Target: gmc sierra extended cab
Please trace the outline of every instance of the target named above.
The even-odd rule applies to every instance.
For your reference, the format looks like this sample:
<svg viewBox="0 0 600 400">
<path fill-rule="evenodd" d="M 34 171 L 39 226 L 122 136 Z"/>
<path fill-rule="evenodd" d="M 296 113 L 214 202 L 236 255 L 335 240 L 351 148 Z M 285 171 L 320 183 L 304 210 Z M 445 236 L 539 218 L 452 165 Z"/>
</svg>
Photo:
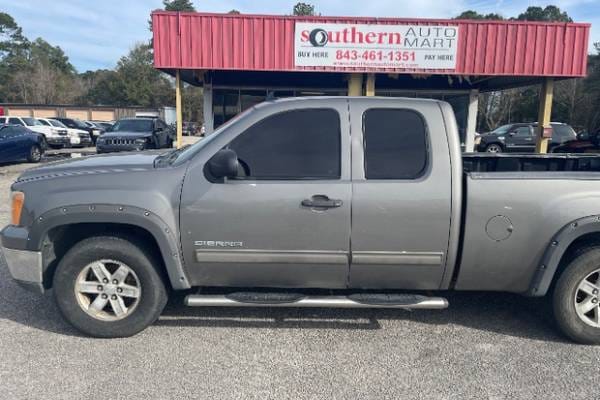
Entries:
<svg viewBox="0 0 600 400">
<path fill-rule="evenodd" d="M 81 331 L 96 337 L 123 337 L 137 333 L 159 318 L 170 290 L 188 290 L 184 302 L 189 306 L 314 307 L 440 309 L 449 306 L 442 291 L 503 291 L 532 296 L 550 296 L 559 328 L 574 341 L 600 344 L 600 158 L 594 155 L 461 155 L 455 118 L 450 105 L 442 101 L 415 99 L 325 97 L 268 101 L 241 114 L 202 141 L 183 149 L 96 156 L 53 163 L 25 171 L 12 186 L 12 223 L 1 232 L 2 251 L 13 278 L 25 287 L 41 292 L 52 288 L 58 307 L 66 319 Z"/>
</svg>

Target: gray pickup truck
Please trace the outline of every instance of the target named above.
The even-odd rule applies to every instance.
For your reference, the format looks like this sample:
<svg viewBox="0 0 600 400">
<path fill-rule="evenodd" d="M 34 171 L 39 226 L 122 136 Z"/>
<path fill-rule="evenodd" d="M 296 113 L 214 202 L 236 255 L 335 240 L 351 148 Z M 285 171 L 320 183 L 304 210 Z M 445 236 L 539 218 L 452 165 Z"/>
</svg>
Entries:
<svg viewBox="0 0 600 400">
<path fill-rule="evenodd" d="M 448 103 L 432 100 L 330 97 L 268 101 L 244 112 L 205 139 L 184 149 L 97 156 L 49 164 L 25 171 L 12 186 L 12 223 L 1 232 L 2 251 L 14 280 L 40 293 L 50 288 L 64 317 L 82 332 L 99 337 L 121 337 L 135 334 L 159 318 L 171 290 L 187 290 L 186 306 L 314 307 L 436 309 L 448 307 L 443 291 L 505 291 L 531 296 L 551 295 L 558 325 L 569 338 L 582 343 L 600 343 L 600 157 L 585 155 L 462 155 L 454 115 Z"/>
</svg>

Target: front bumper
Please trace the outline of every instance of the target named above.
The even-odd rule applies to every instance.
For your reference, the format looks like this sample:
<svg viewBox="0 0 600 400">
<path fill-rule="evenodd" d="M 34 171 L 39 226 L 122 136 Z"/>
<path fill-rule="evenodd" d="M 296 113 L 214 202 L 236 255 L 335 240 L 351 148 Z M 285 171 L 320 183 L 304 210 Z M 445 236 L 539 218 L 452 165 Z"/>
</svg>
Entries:
<svg viewBox="0 0 600 400">
<path fill-rule="evenodd" d="M 12 277 L 18 284 L 28 290 L 39 293 L 44 293 L 45 290 L 43 282 L 44 269 L 42 253 L 39 251 L 33 251 L 20 248 L 22 246 L 17 245 L 23 238 L 23 228 L 8 226 L 0 233 L 1 243 L 0 248 Z"/>
<path fill-rule="evenodd" d="M 56 146 L 66 146 L 70 145 L 70 138 L 67 136 L 59 136 L 57 137 L 46 137 L 46 140 L 49 145 Z"/>
<path fill-rule="evenodd" d="M 89 135 L 84 135 L 86 136 L 72 136 L 70 142 L 72 147 L 89 147 L 93 145 L 93 142 Z"/>
</svg>

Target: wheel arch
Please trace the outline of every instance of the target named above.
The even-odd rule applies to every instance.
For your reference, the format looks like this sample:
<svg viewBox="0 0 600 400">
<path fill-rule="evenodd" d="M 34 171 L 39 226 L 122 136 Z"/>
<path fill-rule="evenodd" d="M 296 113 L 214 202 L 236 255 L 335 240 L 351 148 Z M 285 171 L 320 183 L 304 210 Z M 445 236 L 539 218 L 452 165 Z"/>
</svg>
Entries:
<svg viewBox="0 0 600 400">
<path fill-rule="evenodd" d="M 65 252 L 76 243 L 91 236 L 102 234 L 128 234 L 138 240 L 143 240 L 147 242 L 156 250 L 173 289 L 187 289 L 191 287 L 186 274 L 177 236 L 159 216 L 149 211 L 129 206 L 107 205 L 78 205 L 63 207 L 49 211 L 37 218 L 29 237 L 29 247 L 33 250 L 42 251 L 45 266 L 44 279 L 45 284 L 51 283 L 51 277 L 58 262 Z"/>
<path fill-rule="evenodd" d="M 577 250 L 595 243 L 600 244 L 600 215 L 594 215 L 575 220 L 566 225 L 555 234 L 548 245 L 537 267 L 536 272 L 527 292 L 528 295 L 537 297 L 545 295 L 556 279 L 568 264 L 569 260 L 577 253 Z"/>
</svg>

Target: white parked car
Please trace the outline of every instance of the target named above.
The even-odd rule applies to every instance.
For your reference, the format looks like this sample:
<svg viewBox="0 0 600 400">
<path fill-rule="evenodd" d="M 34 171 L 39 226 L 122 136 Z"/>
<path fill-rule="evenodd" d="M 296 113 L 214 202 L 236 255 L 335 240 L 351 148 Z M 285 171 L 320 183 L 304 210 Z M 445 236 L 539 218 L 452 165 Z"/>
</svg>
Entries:
<svg viewBox="0 0 600 400">
<path fill-rule="evenodd" d="M 70 145 L 70 139 L 66 128 L 44 125 L 35 118 L 30 117 L 0 116 L 0 124 L 17 125 L 24 126 L 33 131 L 43 135 L 48 146 L 58 148 Z"/>
<path fill-rule="evenodd" d="M 61 129 L 66 129 L 70 140 L 70 145 L 73 147 L 87 147 L 92 145 L 92 141 L 88 131 L 68 127 L 61 122 L 57 120 L 49 118 L 37 118 L 42 124 L 53 127 Z"/>
</svg>

